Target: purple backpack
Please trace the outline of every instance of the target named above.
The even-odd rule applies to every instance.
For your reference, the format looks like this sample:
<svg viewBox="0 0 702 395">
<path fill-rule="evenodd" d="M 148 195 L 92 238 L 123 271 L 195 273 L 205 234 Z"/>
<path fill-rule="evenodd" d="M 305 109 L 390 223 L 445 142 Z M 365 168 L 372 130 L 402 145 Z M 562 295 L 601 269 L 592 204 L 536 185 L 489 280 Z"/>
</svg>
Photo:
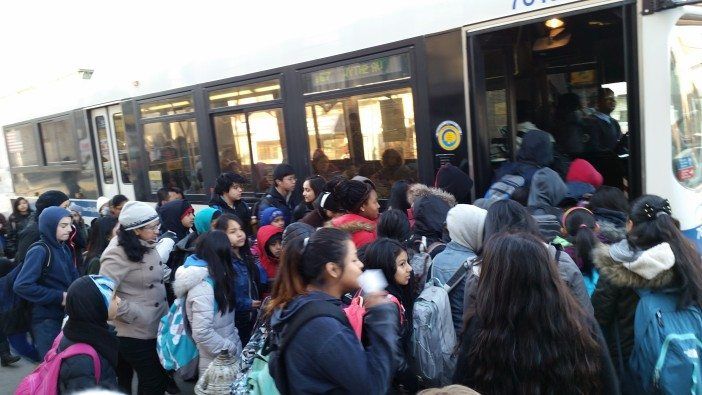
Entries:
<svg viewBox="0 0 702 395">
<path fill-rule="evenodd" d="M 62 331 L 55 339 L 51 348 L 47 353 L 42 363 L 30 374 L 23 379 L 15 391 L 15 395 L 58 395 L 58 384 L 61 365 L 63 360 L 73 356 L 83 354 L 92 357 L 96 382 L 96 386 L 100 380 L 101 365 L 99 357 L 93 347 L 84 343 L 77 343 L 70 346 L 61 352 L 57 352 L 61 340 L 63 337 Z"/>
</svg>

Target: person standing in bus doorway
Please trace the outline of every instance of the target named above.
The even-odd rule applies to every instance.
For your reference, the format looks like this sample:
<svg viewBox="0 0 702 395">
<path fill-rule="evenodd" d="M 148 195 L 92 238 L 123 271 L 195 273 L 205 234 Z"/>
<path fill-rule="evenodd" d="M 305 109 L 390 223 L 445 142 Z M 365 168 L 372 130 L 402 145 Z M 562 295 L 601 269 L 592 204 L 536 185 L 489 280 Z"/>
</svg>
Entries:
<svg viewBox="0 0 702 395">
<path fill-rule="evenodd" d="M 600 88 L 598 91 L 595 111 L 590 116 L 586 118 L 586 127 L 589 131 L 590 141 L 585 143 L 586 146 L 587 158 L 599 172 L 603 174 L 604 178 L 604 184 L 616 187 L 620 189 L 624 189 L 623 179 L 624 177 L 624 170 L 620 161 L 615 152 L 619 147 L 622 136 L 621 128 L 617 120 L 610 116 L 616 107 L 616 100 L 614 92 L 608 88 Z"/>
<path fill-rule="evenodd" d="M 244 232 L 248 239 L 254 235 L 252 226 L 256 221 L 256 217 L 252 217 L 251 211 L 242 198 L 243 187 L 247 182 L 246 178 L 236 173 L 230 172 L 226 172 L 219 175 L 215 185 L 214 194 L 208 204 L 212 208 L 220 210 L 222 213 L 233 214 L 242 220 Z"/>
<path fill-rule="evenodd" d="M 274 184 L 269 190 L 267 194 L 260 201 L 257 214 L 259 218 L 264 210 L 269 207 L 276 207 L 282 211 L 285 219 L 286 226 L 292 222 L 292 213 L 299 200 L 294 194 L 296 183 L 296 176 L 293 167 L 288 164 L 283 163 L 276 166 L 273 172 Z"/>
</svg>

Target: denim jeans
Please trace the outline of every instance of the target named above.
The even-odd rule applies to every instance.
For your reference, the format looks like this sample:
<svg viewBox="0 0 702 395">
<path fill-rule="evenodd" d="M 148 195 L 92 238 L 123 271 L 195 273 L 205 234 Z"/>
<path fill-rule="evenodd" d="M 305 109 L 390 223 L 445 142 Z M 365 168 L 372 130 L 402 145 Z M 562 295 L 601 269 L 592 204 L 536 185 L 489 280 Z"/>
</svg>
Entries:
<svg viewBox="0 0 702 395">
<path fill-rule="evenodd" d="M 43 360 L 44 357 L 51 347 L 56 337 L 60 333 L 62 322 L 59 320 L 46 319 L 32 322 L 31 329 L 35 347 L 39 355 L 39 358 Z"/>
</svg>

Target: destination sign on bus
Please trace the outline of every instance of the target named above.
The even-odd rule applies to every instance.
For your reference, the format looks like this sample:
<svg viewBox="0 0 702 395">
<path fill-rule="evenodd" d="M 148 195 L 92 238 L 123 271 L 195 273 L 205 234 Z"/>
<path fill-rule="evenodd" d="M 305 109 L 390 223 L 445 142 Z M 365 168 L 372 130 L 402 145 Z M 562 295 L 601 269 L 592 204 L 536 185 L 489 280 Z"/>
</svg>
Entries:
<svg viewBox="0 0 702 395">
<path fill-rule="evenodd" d="M 542 8 L 580 1 L 582 0 L 507 0 L 511 5 L 511 10 L 526 11 L 530 11 L 538 8 Z"/>
</svg>

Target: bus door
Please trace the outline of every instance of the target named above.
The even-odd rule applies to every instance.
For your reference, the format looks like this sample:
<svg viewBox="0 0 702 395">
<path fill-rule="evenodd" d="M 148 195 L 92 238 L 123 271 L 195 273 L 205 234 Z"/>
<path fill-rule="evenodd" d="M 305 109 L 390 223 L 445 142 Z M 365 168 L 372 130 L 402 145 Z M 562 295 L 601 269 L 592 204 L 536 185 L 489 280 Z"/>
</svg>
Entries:
<svg viewBox="0 0 702 395">
<path fill-rule="evenodd" d="M 111 197 L 117 194 L 123 194 L 131 200 L 135 198 L 133 185 L 131 181 L 128 159 L 128 149 L 121 107 L 117 105 L 90 110 L 92 127 L 93 129 L 96 146 L 102 196 Z"/>
<path fill-rule="evenodd" d="M 478 198 L 482 196 L 491 184 L 494 171 L 504 163 L 515 159 L 516 151 L 516 126 L 512 47 L 509 36 L 500 34 L 480 35 L 470 35 L 468 40 L 469 67 L 471 78 L 470 90 L 472 109 L 472 133 L 476 191 Z"/>
</svg>

